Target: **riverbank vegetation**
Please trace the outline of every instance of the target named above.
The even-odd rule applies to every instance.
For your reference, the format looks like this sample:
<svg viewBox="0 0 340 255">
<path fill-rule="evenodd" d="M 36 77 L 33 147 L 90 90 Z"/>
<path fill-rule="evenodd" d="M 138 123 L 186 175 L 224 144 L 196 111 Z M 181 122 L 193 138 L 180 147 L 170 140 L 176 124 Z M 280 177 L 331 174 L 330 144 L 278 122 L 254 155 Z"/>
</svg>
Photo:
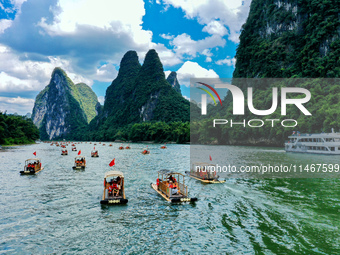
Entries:
<svg viewBox="0 0 340 255">
<path fill-rule="evenodd" d="M 118 128 L 113 126 L 105 130 L 103 129 L 99 131 L 89 131 L 87 135 L 85 136 L 85 140 L 112 141 L 118 140 L 123 141 L 139 142 L 140 141 L 168 142 L 185 143 L 190 141 L 190 122 L 170 122 L 168 123 L 160 121 L 158 122 L 147 122 L 130 124 L 126 126 Z"/>
<path fill-rule="evenodd" d="M 35 140 L 39 139 L 39 131 L 37 127 L 33 123 L 31 119 L 23 116 L 13 115 L 8 115 L 0 112 L 0 145 L 27 144 L 34 143 Z"/>
</svg>

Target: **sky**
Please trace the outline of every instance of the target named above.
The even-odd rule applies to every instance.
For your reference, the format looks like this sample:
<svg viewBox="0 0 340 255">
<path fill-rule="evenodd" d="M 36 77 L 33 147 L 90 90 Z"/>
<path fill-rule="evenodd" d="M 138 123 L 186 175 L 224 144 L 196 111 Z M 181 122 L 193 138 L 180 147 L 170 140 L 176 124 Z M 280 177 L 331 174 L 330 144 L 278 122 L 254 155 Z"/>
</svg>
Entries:
<svg viewBox="0 0 340 255">
<path fill-rule="evenodd" d="M 153 49 L 157 51 L 163 65 L 166 77 L 171 71 L 176 71 L 183 97 L 190 98 L 190 78 L 231 78 L 236 63 L 235 54 L 239 39 L 240 29 L 247 19 L 251 0 L 107 0 L 0 0 L 0 111 L 25 115 L 32 112 L 35 98 L 38 94 L 50 81 L 52 72 L 55 67 L 61 67 L 75 84 L 83 82 L 90 86 L 97 95 L 99 100 L 103 105 L 106 89 L 118 75 L 120 61 L 128 50 L 136 50 L 141 65 L 148 50 Z"/>
</svg>

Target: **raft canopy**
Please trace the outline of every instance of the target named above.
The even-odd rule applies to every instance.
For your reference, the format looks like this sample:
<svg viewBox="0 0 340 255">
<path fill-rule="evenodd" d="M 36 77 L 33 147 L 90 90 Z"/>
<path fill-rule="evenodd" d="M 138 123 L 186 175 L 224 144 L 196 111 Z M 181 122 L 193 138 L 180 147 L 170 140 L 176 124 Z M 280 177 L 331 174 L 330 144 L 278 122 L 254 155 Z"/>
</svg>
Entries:
<svg viewBox="0 0 340 255">
<path fill-rule="evenodd" d="M 38 158 L 31 158 L 33 159 L 28 159 L 24 162 L 28 163 L 32 163 L 36 162 L 40 163 L 40 159 Z"/>
<path fill-rule="evenodd" d="M 180 175 L 184 176 L 184 175 L 178 172 L 174 172 L 166 169 L 163 169 L 157 172 L 160 174 L 165 175 Z"/>
<path fill-rule="evenodd" d="M 105 177 L 104 177 L 105 179 L 111 177 L 115 177 L 117 176 L 125 178 L 124 177 L 124 176 L 122 172 L 118 171 L 110 171 L 105 173 Z"/>
</svg>

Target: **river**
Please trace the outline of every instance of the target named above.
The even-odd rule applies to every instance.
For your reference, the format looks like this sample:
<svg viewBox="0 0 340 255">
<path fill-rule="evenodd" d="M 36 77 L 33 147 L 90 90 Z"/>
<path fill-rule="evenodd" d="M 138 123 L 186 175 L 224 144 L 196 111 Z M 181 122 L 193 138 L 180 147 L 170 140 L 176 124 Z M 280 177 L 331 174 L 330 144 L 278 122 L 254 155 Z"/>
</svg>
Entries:
<svg viewBox="0 0 340 255">
<path fill-rule="evenodd" d="M 142 156 L 141 151 L 147 144 L 131 144 L 131 150 L 118 150 L 120 144 L 114 143 L 112 147 L 86 143 L 76 145 L 87 159 L 86 171 L 71 170 L 76 154 L 68 145 L 69 156 L 61 156 L 61 148 L 42 143 L 32 145 L 3 148 L 0 152 L 0 254 L 198 254 L 340 254 L 340 180 L 335 178 L 311 179 L 302 178 L 290 179 L 254 179 L 228 178 L 224 184 L 205 185 L 194 179 L 186 178 L 190 196 L 199 197 L 195 204 L 170 205 L 150 187 L 150 183 L 156 180 L 158 170 L 166 168 L 184 173 L 190 166 L 190 145 L 169 144 L 165 150 L 161 150 L 159 144 L 148 144 L 151 154 Z M 231 150 L 234 160 L 242 158 L 243 163 L 253 163 L 255 159 L 264 163 L 272 163 L 281 161 L 316 159 L 313 155 L 298 156 L 276 148 L 224 146 L 226 150 Z M 130 202 L 124 206 L 104 206 L 100 205 L 103 188 L 103 179 L 105 172 L 113 169 L 108 165 L 114 157 L 116 161 L 115 169 L 124 172 L 126 195 Z M 35 150 L 45 169 L 33 176 L 20 176 L 19 171 L 23 169 L 25 160 L 32 157 Z M 339 156 L 317 156 L 325 162 L 339 163 Z M 99 152 L 99 158 L 90 158 L 90 152 L 95 145 Z"/>
</svg>

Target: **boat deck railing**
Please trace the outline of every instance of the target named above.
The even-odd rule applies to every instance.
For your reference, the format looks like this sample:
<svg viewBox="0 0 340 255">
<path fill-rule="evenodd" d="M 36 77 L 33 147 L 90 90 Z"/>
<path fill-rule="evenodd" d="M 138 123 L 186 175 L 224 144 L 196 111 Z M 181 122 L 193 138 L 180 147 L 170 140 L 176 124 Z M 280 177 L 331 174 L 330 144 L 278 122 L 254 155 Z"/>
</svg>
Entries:
<svg viewBox="0 0 340 255">
<path fill-rule="evenodd" d="M 170 197 L 170 189 L 167 184 L 166 182 L 160 182 L 158 187 L 160 191 L 162 191 L 166 196 Z"/>
<path fill-rule="evenodd" d="M 178 186 L 179 192 L 185 196 L 188 196 L 187 186 L 181 183 L 178 183 Z"/>
<path fill-rule="evenodd" d="M 171 197 L 171 188 L 168 187 L 168 183 L 166 182 L 160 182 L 158 187 L 160 191 L 164 193 L 167 197 Z M 187 186 L 181 183 L 177 183 L 178 189 L 180 194 L 182 194 L 184 196 L 188 196 L 188 191 Z"/>
</svg>

